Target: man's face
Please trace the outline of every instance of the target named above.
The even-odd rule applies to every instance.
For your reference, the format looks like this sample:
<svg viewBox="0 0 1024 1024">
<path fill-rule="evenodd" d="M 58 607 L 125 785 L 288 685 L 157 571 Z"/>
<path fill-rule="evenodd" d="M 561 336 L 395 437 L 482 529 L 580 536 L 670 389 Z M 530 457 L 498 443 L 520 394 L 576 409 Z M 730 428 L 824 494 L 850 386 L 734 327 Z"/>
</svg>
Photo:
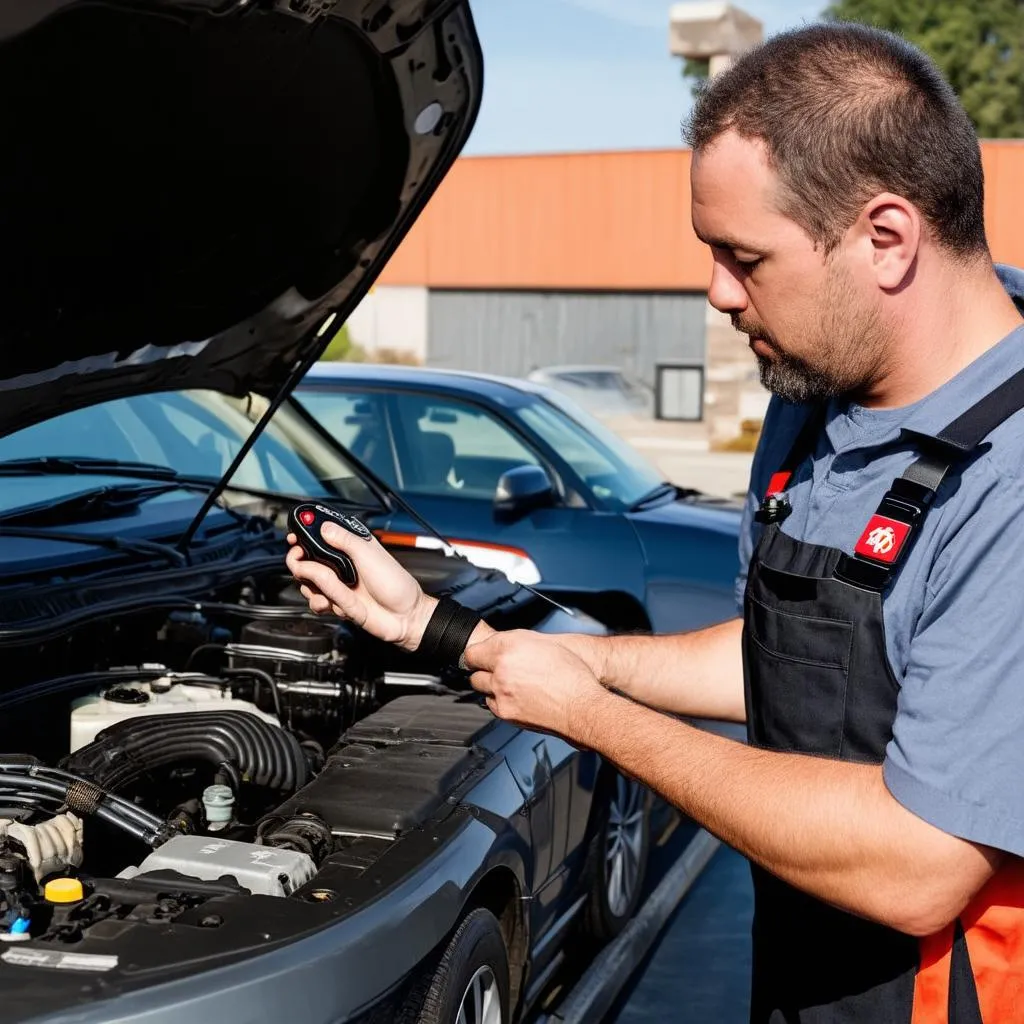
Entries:
<svg viewBox="0 0 1024 1024">
<path fill-rule="evenodd" d="M 790 402 L 804 402 L 862 393 L 881 375 L 885 355 L 884 332 L 880 329 L 877 293 L 844 239 L 827 258 L 802 227 L 781 212 L 781 190 L 762 143 L 727 132 L 693 157 L 691 172 L 693 226 L 698 236 L 712 248 L 714 264 L 708 299 L 715 308 L 730 315 L 735 328 L 749 337 L 764 387 Z"/>
</svg>

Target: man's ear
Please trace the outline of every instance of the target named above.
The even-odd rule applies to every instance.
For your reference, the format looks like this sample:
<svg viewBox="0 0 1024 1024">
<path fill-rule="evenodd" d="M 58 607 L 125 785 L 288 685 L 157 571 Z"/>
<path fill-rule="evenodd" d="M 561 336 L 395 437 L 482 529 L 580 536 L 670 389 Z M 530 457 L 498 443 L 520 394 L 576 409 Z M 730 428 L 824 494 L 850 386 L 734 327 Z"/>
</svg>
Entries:
<svg viewBox="0 0 1024 1024">
<path fill-rule="evenodd" d="M 904 284 L 911 272 L 918 255 L 924 227 L 921 215 L 915 206 L 903 197 L 889 193 L 881 193 L 869 201 L 863 209 L 855 227 L 863 246 L 870 251 L 870 272 L 874 274 L 879 287 L 889 291 L 897 289 Z"/>
</svg>

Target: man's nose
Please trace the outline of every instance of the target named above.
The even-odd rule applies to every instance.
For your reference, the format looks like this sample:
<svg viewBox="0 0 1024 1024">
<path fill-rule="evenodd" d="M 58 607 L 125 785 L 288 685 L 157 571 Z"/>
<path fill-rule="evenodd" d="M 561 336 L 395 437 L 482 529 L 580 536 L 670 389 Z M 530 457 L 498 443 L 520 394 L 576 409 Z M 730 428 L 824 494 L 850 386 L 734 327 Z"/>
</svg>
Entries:
<svg viewBox="0 0 1024 1024">
<path fill-rule="evenodd" d="M 712 306 L 721 312 L 729 314 L 746 311 L 747 306 L 747 297 L 746 292 L 742 284 L 731 270 L 719 259 L 715 257 L 708 293 L 708 299 Z"/>
</svg>

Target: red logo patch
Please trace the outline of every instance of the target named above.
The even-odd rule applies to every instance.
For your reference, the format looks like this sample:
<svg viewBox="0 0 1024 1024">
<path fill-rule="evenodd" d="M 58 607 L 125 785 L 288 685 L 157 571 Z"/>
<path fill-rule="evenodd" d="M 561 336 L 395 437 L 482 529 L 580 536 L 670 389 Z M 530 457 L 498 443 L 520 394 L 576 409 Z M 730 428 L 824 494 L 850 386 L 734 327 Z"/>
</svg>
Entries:
<svg viewBox="0 0 1024 1024">
<path fill-rule="evenodd" d="M 889 564 L 895 561 L 910 531 L 910 525 L 876 514 L 869 522 L 855 548 L 856 553 L 867 558 Z"/>
</svg>

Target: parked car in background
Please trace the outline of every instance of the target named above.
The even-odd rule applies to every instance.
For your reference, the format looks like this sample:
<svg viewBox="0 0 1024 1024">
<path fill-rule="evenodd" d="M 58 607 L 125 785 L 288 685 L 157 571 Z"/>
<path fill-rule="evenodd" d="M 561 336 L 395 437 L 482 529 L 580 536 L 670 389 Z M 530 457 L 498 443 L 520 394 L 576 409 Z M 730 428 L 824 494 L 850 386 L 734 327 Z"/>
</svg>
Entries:
<svg viewBox="0 0 1024 1024">
<path fill-rule="evenodd" d="M 604 425 L 558 391 L 526 381 L 475 374 L 410 367 L 319 362 L 305 375 L 294 396 L 325 429 L 373 472 L 401 493 L 449 542 L 478 564 L 499 567 L 512 577 L 584 609 L 615 628 L 663 632 L 694 628 L 735 615 L 734 593 L 741 505 L 679 488 Z M 397 511 L 383 532 L 391 543 L 425 546 L 439 543 L 409 516 Z"/>
<path fill-rule="evenodd" d="M 561 365 L 536 368 L 527 375 L 527 380 L 544 385 L 561 392 L 594 415 L 600 417 L 632 416 L 652 417 L 654 409 L 654 394 L 652 389 L 625 372 L 620 366 L 583 364 L 579 365 Z"/>
</svg>

